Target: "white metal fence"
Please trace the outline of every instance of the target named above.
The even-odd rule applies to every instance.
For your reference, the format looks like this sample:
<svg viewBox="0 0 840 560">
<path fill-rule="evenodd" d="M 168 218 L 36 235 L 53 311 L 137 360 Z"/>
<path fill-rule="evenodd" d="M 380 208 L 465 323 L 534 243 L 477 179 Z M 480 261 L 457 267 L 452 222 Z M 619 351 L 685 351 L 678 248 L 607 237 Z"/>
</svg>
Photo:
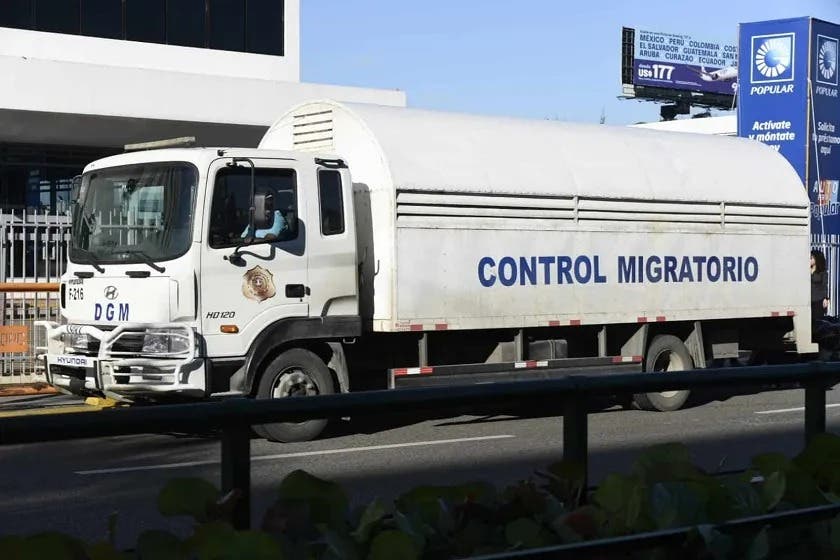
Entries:
<svg viewBox="0 0 840 560">
<path fill-rule="evenodd" d="M 70 221 L 68 215 L 26 211 L 9 212 L 0 210 L 0 283 L 48 284 L 57 282 L 65 268 L 70 231 Z M 34 321 L 45 320 L 59 321 L 59 293 L 47 291 L 39 292 L 0 291 L 0 326 L 17 326 L 28 327 L 27 352 L 0 354 L 0 385 L 24 384 L 43 380 L 43 367 L 35 358 L 35 347 L 46 346 L 41 329 L 34 329 Z"/>
<path fill-rule="evenodd" d="M 827 268 L 829 279 L 829 296 L 830 304 L 827 313 L 831 316 L 836 316 L 840 315 L 840 235 L 812 235 L 812 247 L 823 252 L 826 257 Z"/>
</svg>

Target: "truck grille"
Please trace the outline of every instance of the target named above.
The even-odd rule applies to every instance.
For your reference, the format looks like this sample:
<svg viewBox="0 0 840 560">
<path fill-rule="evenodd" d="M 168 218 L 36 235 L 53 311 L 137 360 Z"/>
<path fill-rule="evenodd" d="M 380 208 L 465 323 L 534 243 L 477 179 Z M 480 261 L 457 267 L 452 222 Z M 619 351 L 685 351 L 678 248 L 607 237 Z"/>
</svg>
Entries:
<svg viewBox="0 0 840 560">
<path fill-rule="evenodd" d="M 58 375 L 65 376 L 77 379 L 83 381 L 85 380 L 86 374 L 85 369 L 79 368 L 70 367 L 58 365 L 50 365 L 50 373 L 53 375 Z"/>
</svg>

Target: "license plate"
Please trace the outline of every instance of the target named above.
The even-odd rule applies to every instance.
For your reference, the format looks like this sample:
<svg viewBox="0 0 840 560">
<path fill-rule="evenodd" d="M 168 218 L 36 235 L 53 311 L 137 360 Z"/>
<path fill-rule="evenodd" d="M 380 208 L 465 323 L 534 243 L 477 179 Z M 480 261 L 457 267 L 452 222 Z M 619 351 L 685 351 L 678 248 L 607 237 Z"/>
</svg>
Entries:
<svg viewBox="0 0 840 560">
<path fill-rule="evenodd" d="M 68 299 L 75 301 L 80 301 L 84 300 L 84 287 L 79 285 L 75 286 L 69 285 L 71 286 L 67 286 L 66 291 Z"/>
</svg>

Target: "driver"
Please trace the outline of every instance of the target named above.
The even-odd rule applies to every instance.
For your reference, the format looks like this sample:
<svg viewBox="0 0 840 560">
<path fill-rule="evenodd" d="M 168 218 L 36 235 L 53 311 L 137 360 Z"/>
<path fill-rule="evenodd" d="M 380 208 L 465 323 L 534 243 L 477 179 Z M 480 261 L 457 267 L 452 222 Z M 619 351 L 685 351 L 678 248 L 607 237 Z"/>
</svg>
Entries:
<svg viewBox="0 0 840 560">
<path fill-rule="evenodd" d="M 272 216 L 271 224 L 268 228 L 262 229 L 256 229 L 254 237 L 257 239 L 264 239 L 269 240 L 276 239 L 280 233 L 288 230 L 288 224 L 282 213 L 278 210 L 274 209 L 274 196 L 270 194 L 266 196 L 266 217 Z M 244 239 L 248 237 L 250 226 L 246 226 L 240 237 Z"/>
</svg>

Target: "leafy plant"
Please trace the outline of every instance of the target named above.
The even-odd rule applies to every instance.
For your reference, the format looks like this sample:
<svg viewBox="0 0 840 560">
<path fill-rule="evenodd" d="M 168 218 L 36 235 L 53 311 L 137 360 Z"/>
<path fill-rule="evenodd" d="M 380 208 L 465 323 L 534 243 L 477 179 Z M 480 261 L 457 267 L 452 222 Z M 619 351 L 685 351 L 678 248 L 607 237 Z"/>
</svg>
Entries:
<svg viewBox="0 0 840 560">
<path fill-rule="evenodd" d="M 694 466 L 687 448 L 679 444 L 658 445 L 641 453 L 627 474 L 609 474 L 592 494 L 585 491 L 583 467 L 567 462 L 557 463 L 501 490 L 482 482 L 445 486 L 421 486 L 408 491 L 389 504 L 378 500 L 354 508 L 341 486 L 297 470 L 281 481 L 274 504 L 267 510 L 258 531 L 236 531 L 229 520 L 239 497 L 235 492 L 223 496 L 213 484 L 199 479 L 175 479 L 166 484 L 158 496 L 158 510 L 166 517 L 187 517 L 193 521 L 192 533 L 185 537 L 162 531 L 146 531 L 129 552 L 115 548 L 116 518 L 109 518 L 106 541 L 89 543 L 55 533 L 0 538 L 0 558 L 14 560 L 49 558 L 63 560 L 220 560 L 244 558 L 260 560 L 286 559 L 293 560 L 407 560 L 457 558 L 579 542 L 677 528 L 692 528 L 682 541 L 646 550 L 630 549 L 615 557 L 653 559 L 685 558 L 690 559 L 840 558 L 840 517 L 817 523 L 772 528 L 768 526 L 739 531 L 720 529 L 721 522 L 823 504 L 840 503 L 840 438 L 828 435 L 817 438 L 793 460 L 779 454 L 756 455 L 746 473 L 717 476 Z"/>
</svg>

